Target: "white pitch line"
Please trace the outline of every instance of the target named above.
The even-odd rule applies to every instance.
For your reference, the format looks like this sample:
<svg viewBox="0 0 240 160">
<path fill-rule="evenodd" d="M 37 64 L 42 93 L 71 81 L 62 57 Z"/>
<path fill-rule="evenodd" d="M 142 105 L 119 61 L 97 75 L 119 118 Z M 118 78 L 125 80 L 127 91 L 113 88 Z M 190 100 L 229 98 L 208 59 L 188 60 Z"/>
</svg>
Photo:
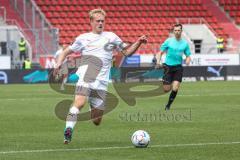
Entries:
<svg viewBox="0 0 240 160">
<path fill-rule="evenodd" d="M 42 98 L 32 97 L 34 98 L 28 97 L 30 98 L 0 98 L 1 102 L 2 100 L 11 101 L 17 101 L 15 100 L 20 101 L 32 100 L 30 101 L 35 100 L 40 100 L 53 99 L 53 100 L 56 99 L 61 99 L 59 100 L 63 99 L 62 100 L 67 98 L 69 97 L 48 97 Z"/>
<path fill-rule="evenodd" d="M 66 149 L 54 149 L 36 150 L 31 150 L 13 151 L 2 151 L 1 150 L 0 155 L 7 154 L 11 154 L 28 153 L 34 153 L 51 152 L 60 152 L 77 151 L 88 151 L 105 150 L 121 149 L 125 149 L 134 148 L 133 146 L 124 146 L 120 147 L 116 146 L 117 147 L 110 147 L 92 148 L 84 148 Z M 200 146 L 217 145 L 229 145 L 240 144 L 240 142 L 213 142 L 209 143 L 202 143 L 184 144 L 174 144 L 156 145 L 151 145 L 147 148 L 160 148 L 177 147 L 181 147 L 196 146 Z"/>
<path fill-rule="evenodd" d="M 15 100 L 19 101 L 32 100 L 30 101 L 35 100 L 39 100 L 54 99 L 65 99 L 70 97 L 47 97 L 41 98 L 33 97 L 31 98 L 0 98 L 0 100 L 11 101 L 15 101 Z M 184 97 L 193 97 L 208 96 L 239 96 L 240 94 L 238 93 L 234 93 L 236 94 L 232 93 L 226 94 L 227 93 L 223 94 L 209 94 L 205 93 L 207 94 L 180 94 L 177 96 Z M 162 96 L 169 96 L 167 95 L 159 95 Z M 150 97 L 145 97 L 148 98 Z"/>
</svg>

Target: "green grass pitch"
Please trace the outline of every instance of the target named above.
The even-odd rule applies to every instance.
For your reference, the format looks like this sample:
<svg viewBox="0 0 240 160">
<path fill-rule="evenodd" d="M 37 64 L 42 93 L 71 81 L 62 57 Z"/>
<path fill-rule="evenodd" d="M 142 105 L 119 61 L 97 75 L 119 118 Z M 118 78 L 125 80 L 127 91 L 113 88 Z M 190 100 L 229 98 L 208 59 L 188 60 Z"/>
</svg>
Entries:
<svg viewBox="0 0 240 160">
<path fill-rule="evenodd" d="M 67 95 L 62 95 L 52 90 L 47 84 L 29 85 L 0 85 L 0 160 L 67 160 L 74 160 L 78 159 L 91 160 L 120 160 L 124 159 L 129 160 L 143 159 L 152 160 L 160 159 L 179 160 L 239 160 L 240 152 L 240 82 L 227 82 L 207 82 L 183 83 L 176 99 L 172 106 L 172 110 L 168 112 L 164 112 L 164 106 L 168 98 L 168 94 L 156 97 L 146 98 L 138 98 L 136 106 L 130 107 L 118 97 L 120 101 L 118 106 L 111 112 L 104 116 L 102 124 L 96 127 L 91 121 L 80 122 L 76 125 L 72 141 L 69 145 L 63 145 L 63 131 L 65 122 L 57 118 L 54 111 L 56 103 L 64 99 L 73 99 L 73 96 Z M 133 147 L 130 140 L 132 133 L 139 129 L 144 129 L 151 135 L 151 141 L 148 148 L 141 149 Z M 111 84 L 108 90 L 117 96 L 117 94 Z M 139 89 L 148 90 L 148 87 L 139 87 Z M 88 110 L 87 105 L 83 111 Z"/>
</svg>

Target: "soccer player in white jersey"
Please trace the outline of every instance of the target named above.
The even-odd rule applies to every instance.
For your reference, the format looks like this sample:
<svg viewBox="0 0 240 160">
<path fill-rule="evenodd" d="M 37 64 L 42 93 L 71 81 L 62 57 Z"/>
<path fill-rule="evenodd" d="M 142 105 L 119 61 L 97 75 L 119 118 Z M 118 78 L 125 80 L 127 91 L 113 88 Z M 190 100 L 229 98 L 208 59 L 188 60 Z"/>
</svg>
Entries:
<svg viewBox="0 0 240 160">
<path fill-rule="evenodd" d="M 72 137 L 73 129 L 77 121 L 77 116 L 87 100 L 90 102 L 91 112 L 91 119 L 95 125 L 99 125 L 101 122 L 104 110 L 105 98 L 111 65 L 112 57 L 112 50 L 109 50 L 109 44 L 114 44 L 115 47 L 113 47 L 126 56 L 132 55 L 140 46 L 142 44 L 147 42 L 147 37 L 143 35 L 130 45 L 124 44 L 118 36 L 112 32 L 104 32 L 105 18 L 106 14 L 104 10 L 100 9 L 94 9 L 89 12 L 90 22 L 91 28 L 92 26 L 92 31 L 78 36 L 73 44 L 65 49 L 59 56 L 54 72 L 57 73 L 59 68 L 67 55 L 73 52 L 81 52 L 82 57 L 81 60 L 85 65 L 81 65 L 78 69 L 77 74 L 79 74 L 79 79 L 76 85 L 75 97 L 72 106 L 66 119 L 66 127 L 64 130 L 64 143 L 67 144 L 71 141 Z M 98 97 L 91 97 L 92 92 L 97 92 Z M 89 74 L 88 69 L 91 70 Z"/>
</svg>

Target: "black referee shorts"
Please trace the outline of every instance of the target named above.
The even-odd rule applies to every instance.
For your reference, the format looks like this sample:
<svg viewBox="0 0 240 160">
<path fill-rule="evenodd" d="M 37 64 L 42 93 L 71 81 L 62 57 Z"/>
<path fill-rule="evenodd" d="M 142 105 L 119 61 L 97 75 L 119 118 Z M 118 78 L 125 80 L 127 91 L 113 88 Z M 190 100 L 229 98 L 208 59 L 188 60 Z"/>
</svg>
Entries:
<svg viewBox="0 0 240 160">
<path fill-rule="evenodd" d="M 174 81 L 182 82 L 183 70 L 183 69 L 182 65 L 170 66 L 166 64 L 164 64 L 164 69 L 163 84 L 168 85 L 169 85 Z"/>
</svg>

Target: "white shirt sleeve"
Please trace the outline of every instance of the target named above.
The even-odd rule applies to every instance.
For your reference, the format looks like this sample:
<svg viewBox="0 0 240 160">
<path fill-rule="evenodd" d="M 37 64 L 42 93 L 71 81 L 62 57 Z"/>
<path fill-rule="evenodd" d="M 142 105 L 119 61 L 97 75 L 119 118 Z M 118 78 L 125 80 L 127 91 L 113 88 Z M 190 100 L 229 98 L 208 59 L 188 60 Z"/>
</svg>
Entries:
<svg viewBox="0 0 240 160">
<path fill-rule="evenodd" d="M 128 44 L 124 43 L 121 38 L 119 38 L 116 34 L 113 42 L 116 46 L 116 50 L 118 51 L 122 51 L 127 45 L 128 47 Z"/>
<path fill-rule="evenodd" d="M 72 50 L 74 52 L 81 52 L 81 51 L 83 48 L 83 38 L 82 40 L 79 36 L 78 39 L 77 37 L 75 41 L 70 47 L 69 45 L 70 50 Z"/>
</svg>

